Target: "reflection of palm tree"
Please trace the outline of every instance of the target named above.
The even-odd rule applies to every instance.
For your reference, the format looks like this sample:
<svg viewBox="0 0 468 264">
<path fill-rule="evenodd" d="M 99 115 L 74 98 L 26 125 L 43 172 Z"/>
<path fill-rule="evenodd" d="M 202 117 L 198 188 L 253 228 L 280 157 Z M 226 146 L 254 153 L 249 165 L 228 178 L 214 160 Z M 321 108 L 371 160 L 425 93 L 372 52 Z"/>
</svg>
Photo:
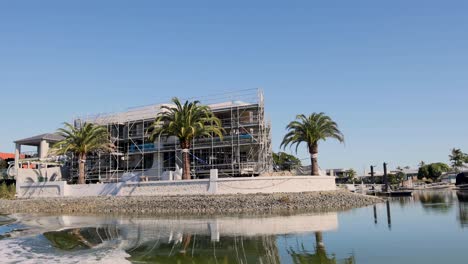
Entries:
<svg viewBox="0 0 468 264">
<path fill-rule="evenodd" d="M 127 251 L 130 256 L 127 260 L 140 263 L 191 263 L 189 264 L 206 263 L 280 263 L 280 259 L 275 236 L 251 237 L 253 238 L 239 237 L 221 237 L 220 241 L 216 242 L 212 241 L 210 236 L 195 236 L 184 234 L 181 243 L 173 241 L 168 243 L 149 241 Z"/>
<path fill-rule="evenodd" d="M 315 241 L 316 239 L 315 254 L 308 253 L 303 244 L 301 252 L 296 252 L 294 249 L 290 248 L 289 251 L 290 256 L 292 257 L 293 263 L 298 264 L 312 263 L 321 264 L 334 264 L 338 263 L 335 255 L 329 256 L 327 253 L 323 241 L 323 237 L 322 232 L 315 232 Z M 355 263 L 354 255 L 344 259 L 343 259 L 342 263 L 351 264 Z"/>
<path fill-rule="evenodd" d="M 79 228 L 67 229 L 59 231 L 55 231 L 47 232 L 43 234 L 46 239 L 49 240 L 52 245 L 53 246 L 62 250 L 68 250 L 89 249 L 97 246 L 105 241 L 110 241 L 118 238 L 120 232 L 116 226 L 110 225 L 110 226 L 95 228 Z"/>
</svg>

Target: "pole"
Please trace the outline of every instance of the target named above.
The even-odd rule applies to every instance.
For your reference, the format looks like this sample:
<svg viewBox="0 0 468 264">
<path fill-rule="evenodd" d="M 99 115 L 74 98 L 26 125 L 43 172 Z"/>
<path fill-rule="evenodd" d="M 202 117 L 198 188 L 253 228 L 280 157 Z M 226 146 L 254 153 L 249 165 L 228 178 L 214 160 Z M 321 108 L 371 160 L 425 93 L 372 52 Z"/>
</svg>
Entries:
<svg viewBox="0 0 468 264">
<path fill-rule="evenodd" d="M 383 163 L 384 173 L 383 179 L 384 183 L 384 186 L 385 190 L 383 191 L 389 191 L 388 179 L 387 170 L 387 163 L 385 162 Z"/>
</svg>

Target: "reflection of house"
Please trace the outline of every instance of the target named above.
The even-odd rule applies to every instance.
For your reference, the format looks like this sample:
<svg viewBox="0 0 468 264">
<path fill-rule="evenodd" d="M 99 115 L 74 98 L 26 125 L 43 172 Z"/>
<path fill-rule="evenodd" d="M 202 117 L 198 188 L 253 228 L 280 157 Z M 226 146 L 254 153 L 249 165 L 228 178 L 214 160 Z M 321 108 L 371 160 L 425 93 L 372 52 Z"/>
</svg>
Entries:
<svg viewBox="0 0 468 264">
<path fill-rule="evenodd" d="M 56 250 L 72 254 L 76 252 L 84 256 L 91 250 L 100 252 L 119 263 L 120 257 L 137 262 L 152 263 L 179 263 L 204 263 L 279 263 L 277 236 L 292 234 L 310 234 L 314 232 L 335 230 L 339 227 L 337 213 L 325 213 L 323 214 L 304 214 L 287 216 L 275 215 L 270 216 L 214 217 L 178 217 L 172 218 L 136 217 L 82 216 L 48 216 L 18 215 L 19 221 L 29 228 L 11 232 L 12 237 L 20 237 L 27 236 L 34 237 L 39 234 L 44 234 L 45 240 L 28 247 L 28 252 L 41 255 L 44 259 L 49 256 L 53 255 L 55 260 L 60 257 L 69 258 L 69 254 L 56 254 Z M 126 254 L 109 255 L 110 251 L 117 248 Z M 44 243 L 48 243 L 50 250 L 44 251 Z"/>
</svg>

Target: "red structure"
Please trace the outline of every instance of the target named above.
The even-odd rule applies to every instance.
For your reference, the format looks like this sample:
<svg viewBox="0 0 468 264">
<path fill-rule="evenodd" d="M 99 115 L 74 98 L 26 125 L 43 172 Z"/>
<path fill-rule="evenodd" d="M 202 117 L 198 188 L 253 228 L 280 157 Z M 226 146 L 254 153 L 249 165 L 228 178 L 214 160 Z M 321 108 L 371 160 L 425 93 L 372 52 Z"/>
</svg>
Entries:
<svg viewBox="0 0 468 264">
<path fill-rule="evenodd" d="M 9 159 L 13 159 L 14 161 L 15 155 L 14 153 L 6 153 L 0 152 L 0 159 L 6 160 Z M 23 154 L 19 156 L 21 157 L 19 158 L 24 159 L 25 157 L 25 155 Z"/>
</svg>

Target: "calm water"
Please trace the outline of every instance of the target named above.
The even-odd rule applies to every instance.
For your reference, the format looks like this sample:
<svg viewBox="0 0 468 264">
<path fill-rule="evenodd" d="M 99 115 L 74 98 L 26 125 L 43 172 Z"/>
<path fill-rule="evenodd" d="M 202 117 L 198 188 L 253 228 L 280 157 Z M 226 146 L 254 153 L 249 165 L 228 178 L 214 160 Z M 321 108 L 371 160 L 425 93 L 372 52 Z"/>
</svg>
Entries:
<svg viewBox="0 0 468 264">
<path fill-rule="evenodd" d="M 0 219 L 0 262 L 5 263 L 200 263 L 468 263 L 468 193 L 459 193 L 452 191 L 416 192 L 413 197 L 396 199 L 378 205 L 343 212 L 315 214 L 244 216 L 178 217 L 124 217 L 102 216 L 49 216 L 11 215 L 18 221 L 12 222 L 7 218 Z"/>
</svg>

